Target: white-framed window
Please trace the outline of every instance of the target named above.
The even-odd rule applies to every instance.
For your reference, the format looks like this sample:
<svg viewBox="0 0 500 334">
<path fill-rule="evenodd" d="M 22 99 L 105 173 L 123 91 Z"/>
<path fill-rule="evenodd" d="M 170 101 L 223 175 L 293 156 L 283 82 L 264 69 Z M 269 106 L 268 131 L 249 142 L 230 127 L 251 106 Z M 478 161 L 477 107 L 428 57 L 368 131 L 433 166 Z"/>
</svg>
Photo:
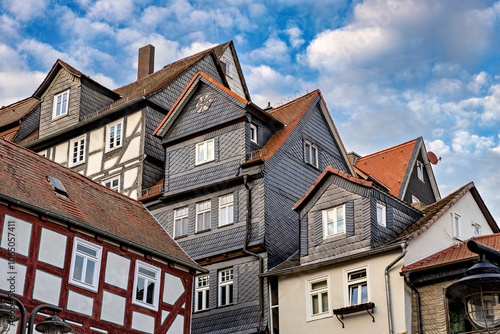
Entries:
<svg viewBox="0 0 500 334">
<path fill-rule="evenodd" d="M 424 182 L 424 166 L 422 162 L 418 161 L 417 162 L 417 175 L 419 180 L 423 182 Z"/>
<path fill-rule="evenodd" d="M 103 184 L 105 186 L 109 188 L 118 192 L 120 191 L 120 177 L 119 175 L 117 176 L 104 181 Z"/>
<path fill-rule="evenodd" d="M 196 203 L 196 231 L 197 232 L 210 229 L 211 223 L 211 200 L 200 203 Z"/>
<path fill-rule="evenodd" d="M 307 307 L 307 321 L 314 320 L 324 318 L 332 315 L 332 311 L 330 305 L 329 290 L 330 282 L 329 284 L 330 279 L 329 274 L 325 276 L 310 278 L 306 279 L 306 285 Z"/>
<path fill-rule="evenodd" d="M 204 310 L 209 309 L 209 295 L 210 279 L 210 275 L 204 275 L 200 276 L 197 276 L 195 286 L 196 286 L 195 303 L 195 311 L 200 311 Z"/>
<path fill-rule="evenodd" d="M 417 203 L 421 201 L 416 197 L 417 196 L 412 195 L 412 203 Z"/>
<path fill-rule="evenodd" d="M 453 231 L 454 237 L 459 238 L 461 238 L 462 233 L 461 232 L 461 216 L 457 213 L 453 212 L 455 213 L 452 213 L 452 217 Z"/>
<path fill-rule="evenodd" d="M 481 225 L 477 223 L 473 222 L 472 224 L 473 230 L 473 237 L 477 237 L 482 235 L 481 229 Z"/>
<path fill-rule="evenodd" d="M 369 302 L 369 289 L 368 284 L 367 267 L 363 268 L 360 268 L 349 271 L 346 272 L 347 288 L 347 301 L 346 306 L 351 306 L 365 303 Z"/>
<path fill-rule="evenodd" d="M 257 126 L 253 124 L 250 124 L 250 140 L 255 143 L 257 143 L 258 142 L 257 137 Z"/>
<path fill-rule="evenodd" d="M 269 286 L 269 305 L 270 309 L 269 316 L 270 319 L 269 324 L 270 334 L 279 334 L 279 310 L 278 277 L 272 277 L 268 278 Z"/>
<path fill-rule="evenodd" d="M 102 247 L 79 238 L 75 237 L 73 240 L 73 249 L 72 256 L 69 279 L 69 283 L 95 292 L 98 288 L 100 268 L 102 253 Z"/>
<path fill-rule="evenodd" d="M 188 234 L 188 207 L 185 207 L 174 210 L 174 237 L 178 237 L 183 236 Z"/>
<path fill-rule="evenodd" d="M 233 303 L 233 268 L 225 268 L 227 269 L 220 270 L 218 274 L 219 278 L 218 285 L 218 306 L 222 306 L 229 305 Z"/>
<path fill-rule="evenodd" d="M 71 167 L 85 162 L 86 139 L 86 136 L 82 136 L 77 138 L 70 140 L 69 165 Z"/>
<path fill-rule="evenodd" d="M 106 151 L 110 151 L 115 149 L 121 147 L 123 143 L 123 120 L 118 121 L 107 125 L 106 130 Z"/>
<path fill-rule="evenodd" d="M 134 285 L 133 298 L 132 302 L 137 305 L 151 309 L 156 310 L 158 309 L 159 293 L 160 283 L 161 269 L 138 260 L 137 259 L 135 268 Z"/>
<path fill-rule="evenodd" d="M 382 203 L 377 203 L 377 223 L 382 226 L 385 227 L 386 227 L 386 205 Z"/>
<path fill-rule="evenodd" d="M 305 150 L 304 154 L 305 162 L 315 167 L 316 168 L 318 168 L 318 150 L 317 146 L 308 141 L 305 141 Z"/>
<path fill-rule="evenodd" d="M 324 234 L 323 232 L 324 239 L 338 234 L 345 233 L 345 205 L 341 205 L 333 208 L 327 209 L 322 211 L 323 227 Z"/>
<path fill-rule="evenodd" d="M 212 161 L 215 159 L 214 156 L 214 139 L 209 139 L 211 140 L 204 141 L 196 144 L 196 151 L 195 164 L 197 165 Z"/>
<path fill-rule="evenodd" d="M 53 119 L 67 115 L 68 113 L 69 96 L 70 90 L 65 91 L 55 95 L 54 97 L 53 110 Z"/>
<path fill-rule="evenodd" d="M 234 221 L 234 196 L 232 193 L 227 195 L 219 197 L 219 226 L 223 226 L 225 225 L 232 224 Z"/>
</svg>

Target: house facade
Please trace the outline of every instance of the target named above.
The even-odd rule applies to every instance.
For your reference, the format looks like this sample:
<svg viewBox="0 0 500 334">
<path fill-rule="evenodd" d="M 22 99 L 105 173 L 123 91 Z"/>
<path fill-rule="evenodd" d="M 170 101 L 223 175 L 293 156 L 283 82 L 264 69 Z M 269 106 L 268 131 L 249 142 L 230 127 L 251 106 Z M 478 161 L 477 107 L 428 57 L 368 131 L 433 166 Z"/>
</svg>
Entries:
<svg viewBox="0 0 500 334">
<path fill-rule="evenodd" d="M 85 177 L 17 145 L 0 140 L 0 173 L 2 177 L 0 188 L 0 291 L 16 296 L 26 307 L 28 314 L 38 305 L 47 304 L 58 306 L 64 310 L 58 314 L 71 326 L 74 333 L 190 333 L 193 275 L 204 270 L 190 259 L 141 204 Z M 9 333 L 17 333 L 17 323 L 10 328 Z M 42 322 L 44 317 L 40 315 L 35 322 Z"/>
</svg>

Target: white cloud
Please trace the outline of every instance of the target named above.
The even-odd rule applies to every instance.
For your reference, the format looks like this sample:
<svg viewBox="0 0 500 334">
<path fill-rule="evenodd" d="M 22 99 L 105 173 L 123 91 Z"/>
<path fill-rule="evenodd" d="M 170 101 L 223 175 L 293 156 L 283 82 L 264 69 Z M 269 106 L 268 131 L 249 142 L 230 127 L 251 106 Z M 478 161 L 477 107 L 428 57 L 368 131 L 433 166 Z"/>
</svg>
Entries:
<svg viewBox="0 0 500 334">
<path fill-rule="evenodd" d="M 450 154 L 450 147 L 447 145 L 441 140 L 435 140 L 430 142 L 426 143 L 427 150 L 430 151 L 434 152 L 437 156 L 438 158 L 444 155 L 446 155 Z"/>
<path fill-rule="evenodd" d="M 88 10 L 88 17 L 92 19 L 98 19 L 103 20 L 109 22 L 120 22 L 126 20 L 131 19 L 133 13 L 135 8 L 134 1 L 132 0 L 99 0 Z"/>
<path fill-rule="evenodd" d="M 305 41 L 302 37 L 302 31 L 297 27 L 294 27 L 290 28 L 285 31 L 287 34 L 289 38 L 290 43 L 293 48 L 295 48 L 299 47 L 305 43 Z"/>
<path fill-rule="evenodd" d="M 466 131 L 460 130 L 454 133 L 451 146 L 454 152 L 462 154 L 480 154 L 484 151 L 491 148 L 494 144 L 494 141 L 492 137 L 478 136 L 480 135 L 472 134 Z"/>
<path fill-rule="evenodd" d="M 254 50 L 249 54 L 250 58 L 251 58 L 257 62 L 263 63 L 268 62 L 274 62 L 278 63 L 289 62 L 290 59 L 289 50 L 285 42 L 284 42 L 278 38 L 272 37 L 265 42 L 263 47 Z"/>
<path fill-rule="evenodd" d="M 35 71 L 31 72 L 27 71 L 5 72 L 0 72 L 0 106 L 4 106 L 9 105 L 32 95 L 33 93 L 46 76 L 46 73 Z"/>
<path fill-rule="evenodd" d="M 212 43 L 208 42 L 195 42 L 185 47 L 180 50 L 179 54 L 179 58 L 183 58 L 200 52 L 216 46 L 217 44 Z"/>
<path fill-rule="evenodd" d="M 2 7 L 14 15 L 17 20 L 22 21 L 28 21 L 46 14 L 48 3 L 48 0 L 25 0 L 21 1 L 17 0 L 4 0 L 2 3 Z"/>
<path fill-rule="evenodd" d="M 49 68 L 55 63 L 57 59 L 62 59 L 70 63 L 74 63 L 74 58 L 53 48 L 50 44 L 42 43 L 33 39 L 28 39 L 20 43 L 18 47 L 19 52 L 29 55 L 34 58 L 42 64 L 45 68 Z"/>
</svg>

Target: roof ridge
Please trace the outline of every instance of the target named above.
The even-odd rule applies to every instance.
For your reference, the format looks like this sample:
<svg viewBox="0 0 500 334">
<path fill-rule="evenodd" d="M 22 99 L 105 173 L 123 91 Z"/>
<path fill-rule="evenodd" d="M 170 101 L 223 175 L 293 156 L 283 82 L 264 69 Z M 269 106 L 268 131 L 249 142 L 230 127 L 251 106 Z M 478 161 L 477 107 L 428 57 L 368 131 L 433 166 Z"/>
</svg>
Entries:
<svg viewBox="0 0 500 334">
<path fill-rule="evenodd" d="M 37 100 L 35 97 L 31 96 L 28 97 L 23 99 L 5 106 L 2 106 L 0 109 L 0 114 L 7 111 L 9 108 L 13 107 L 18 104 L 20 104 L 27 103 L 29 99 L 33 99 Z"/>
<path fill-rule="evenodd" d="M 358 161 L 366 158 L 370 158 L 373 156 L 381 154 L 386 152 L 391 151 L 403 146 L 410 144 L 411 142 L 415 142 L 415 144 L 420 137 L 419 137 L 417 138 L 416 138 L 400 144 L 387 148 L 380 151 L 374 152 L 365 156 L 358 158 Z"/>
<path fill-rule="evenodd" d="M 274 113 L 274 112 L 284 108 L 287 107 L 293 103 L 296 103 L 301 100 L 310 95 L 312 95 L 315 93 L 320 93 L 320 90 L 318 89 L 315 90 L 309 93 L 304 94 L 304 95 L 297 98 L 282 105 L 276 108 L 271 109 L 271 110 L 267 112 L 271 114 Z"/>
<path fill-rule="evenodd" d="M 142 203 L 127 196 L 111 189 L 89 178 L 88 177 L 77 172 L 68 167 L 63 166 L 48 158 L 40 155 L 33 151 L 29 149 L 12 142 L 10 142 L 4 139 L 0 138 L 0 142 L 1 142 L 9 146 L 13 146 L 24 151 L 30 155 L 35 157 L 44 159 L 47 162 L 57 168 L 60 168 L 68 172 L 72 173 L 74 177 L 80 178 L 87 182 L 92 186 L 97 186 L 100 188 L 104 189 L 109 193 L 115 196 L 120 197 L 133 203 L 137 205 L 142 205 Z"/>
</svg>

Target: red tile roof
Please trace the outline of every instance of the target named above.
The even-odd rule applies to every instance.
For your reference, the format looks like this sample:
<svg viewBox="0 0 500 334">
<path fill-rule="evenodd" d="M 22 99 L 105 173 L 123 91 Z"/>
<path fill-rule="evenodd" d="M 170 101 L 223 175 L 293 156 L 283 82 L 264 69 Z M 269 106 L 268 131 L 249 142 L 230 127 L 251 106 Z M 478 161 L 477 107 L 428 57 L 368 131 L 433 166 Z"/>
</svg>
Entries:
<svg viewBox="0 0 500 334">
<path fill-rule="evenodd" d="M 16 136 L 18 132 L 21 127 L 21 125 L 19 125 L 17 126 L 7 130 L 0 133 L 0 138 L 7 140 L 12 142 Z"/>
<path fill-rule="evenodd" d="M 371 187 L 373 182 L 368 181 L 358 178 L 352 176 L 331 166 L 327 166 L 324 171 L 320 175 L 309 189 L 298 202 L 295 203 L 294 208 L 295 210 L 302 205 L 314 192 L 319 186 L 322 182 L 330 174 L 336 174 L 345 179 L 352 182 L 367 187 Z"/>
<path fill-rule="evenodd" d="M 355 167 L 365 174 L 371 175 L 390 189 L 389 193 L 397 198 L 409 165 L 413 151 L 418 140 L 416 139 L 404 143 L 363 157 L 358 158 Z"/>
<path fill-rule="evenodd" d="M 38 99 L 31 97 L 18 102 L 17 102 L 5 107 L 0 108 L 0 127 L 2 127 L 18 121 L 22 119 L 37 107 L 41 103 Z"/>
<path fill-rule="evenodd" d="M 424 269 L 425 268 L 430 268 L 462 261 L 478 257 L 478 255 L 468 250 L 466 243 L 460 243 L 455 245 L 454 245 L 418 261 L 403 267 L 402 272 Z M 482 244 L 500 251 L 500 233 L 493 234 L 477 237 L 473 237 L 472 239 Z"/>
<path fill-rule="evenodd" d="M 86 224 L 99 229 L 110 235 L 118 236 L 162 253 L 157 256 L 166 256 L 192 267 L 196 265 L 169 235 L 140 202 L 129 198 L 93 181 L 70 169 L 66 168 L 27 149 L 0 139 L 0 174 L 2 178 L 0 185 L 0 195 L 20 202 L 20 206 L 24 203 L 55 214 L 64 216 L 77 221 L 82 224 Z M 57 178 L 67 190 L 68 198 L 57 195 L 48 180 L 48 175 Z"/>
</svg>

